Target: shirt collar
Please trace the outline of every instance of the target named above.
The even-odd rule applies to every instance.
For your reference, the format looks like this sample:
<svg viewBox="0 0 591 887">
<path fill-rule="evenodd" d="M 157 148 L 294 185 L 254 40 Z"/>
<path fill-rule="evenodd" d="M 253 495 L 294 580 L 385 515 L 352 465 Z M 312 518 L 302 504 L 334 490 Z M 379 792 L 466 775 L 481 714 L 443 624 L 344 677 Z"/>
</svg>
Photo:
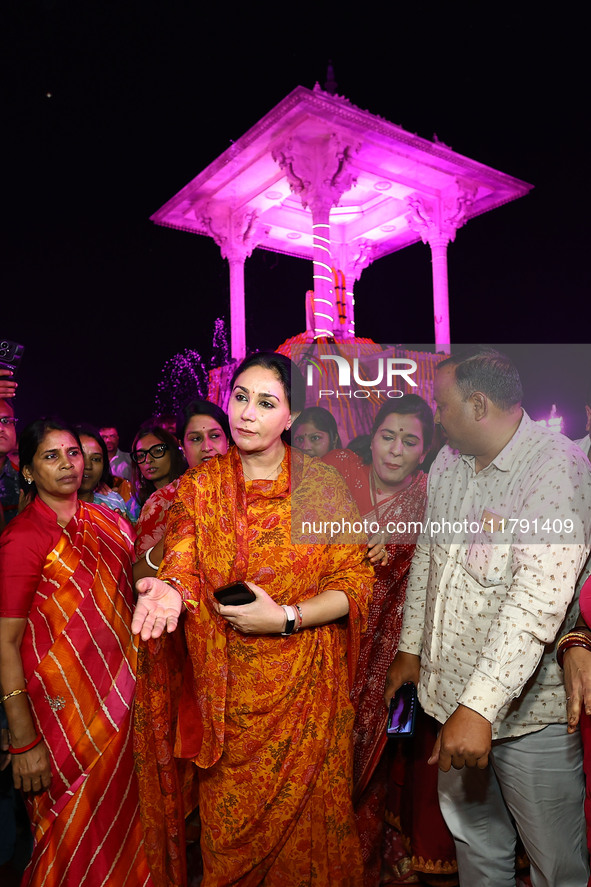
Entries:
<svg viewBox="0 0 591 887">
<path fill-rule="evenodd" d="M 520 423 L 512 437 L 501 451 L 497 455 L 486 468 L 482 469 L 479 473 L 484 474 L 492 472 L 493 467 L 501 471 L 509 472 L 513 466 L 515 460 L 518 456 L 523 446 L 530 438 L 530 431 L 534 423 L 524 409 L 522 409 L 522 417 Z M 463 460 L 470 465 L 473 471 L 475 471 L 475 456 L 471 455 L 462 455 Z"/>
</svg>

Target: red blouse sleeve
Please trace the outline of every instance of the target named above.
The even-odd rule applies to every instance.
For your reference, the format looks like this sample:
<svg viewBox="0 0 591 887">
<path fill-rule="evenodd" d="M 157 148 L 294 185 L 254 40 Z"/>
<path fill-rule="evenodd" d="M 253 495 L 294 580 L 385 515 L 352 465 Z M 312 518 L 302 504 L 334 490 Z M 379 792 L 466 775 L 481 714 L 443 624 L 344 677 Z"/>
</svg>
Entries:
<svg viewBox="0 0 591 887">
<path fill-rule="evenodd" d="M 53 521 L 45 513 L 43 506 L 35 501 L 10 522 L 0 537 L 0 617 L 15 618 L 26 618 L 30 610 L 33 597 L 39 585 L 47 554 L 51 551 L 59 539 L 62 531 L 53 514 Z"/>
</svg>

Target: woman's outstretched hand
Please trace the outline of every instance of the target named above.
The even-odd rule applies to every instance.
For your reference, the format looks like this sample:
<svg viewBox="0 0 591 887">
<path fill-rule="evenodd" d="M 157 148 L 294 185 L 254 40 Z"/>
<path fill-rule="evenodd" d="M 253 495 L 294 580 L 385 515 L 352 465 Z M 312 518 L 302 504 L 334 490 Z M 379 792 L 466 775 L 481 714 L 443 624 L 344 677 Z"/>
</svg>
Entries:
<svg viewBox="0 0 591 887">
<path fill-rule="evenodd" d="M 173 587 L 155 577 L 140 579 L 136 584 L 136 588 L 139 594 L 132 620 L 131 628 L 133 634 L 140 634 L 143 641 L 160 637 L 165 630 L 170 633 L 176 629 L 182 608 L 182 601 L 181 594 Z"/>
</svg>

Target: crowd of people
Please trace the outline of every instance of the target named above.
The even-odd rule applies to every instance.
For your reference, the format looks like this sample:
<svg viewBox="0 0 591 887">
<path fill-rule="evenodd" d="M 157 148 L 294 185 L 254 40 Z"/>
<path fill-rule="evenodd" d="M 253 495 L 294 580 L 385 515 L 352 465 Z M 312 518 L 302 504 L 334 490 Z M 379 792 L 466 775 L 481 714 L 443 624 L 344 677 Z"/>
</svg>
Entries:
<svg viewBox="0 0 591 887">
<path fill-rule="evenodd" d="M 181 887 L 235 885 L 377 887 L 388 884 L 587 887 L 589 878 L 591 775 L 591 587 L 586 562 L 591 546 L 591 470 L 584 444 L 535 424 L 521 407 L 521 383 L 513 363 L 494 350 L 480 347 L 440 361 L 434 378 L 435 411 L 415 393 L 383 401 L 369 433 L 344 447 L 334 416 L 322 407 L 305 407 L 305 381 L 286 356 L 272 352 L 256 352 L 235 368 L 227 413 L 209 401 L 192 400 L 178 417 L 153 416 L 138 429 L 129 454 L 120 450 L 117 426 L 70 425 L 55 417 L 36 420 L 16 435 L 16 385 L 0 370 L 0 683 L 1 715 L 0 874 L 16 878 L 13 862 L 19 797 L 24 798 L 33 844 L 21 884 Z M 418 687 L 419 712 L 411 739 L 387 739 L 388 702 L 406 681 Z M 448 443 L 434 444 L 437 423 Z"/>
</svg>

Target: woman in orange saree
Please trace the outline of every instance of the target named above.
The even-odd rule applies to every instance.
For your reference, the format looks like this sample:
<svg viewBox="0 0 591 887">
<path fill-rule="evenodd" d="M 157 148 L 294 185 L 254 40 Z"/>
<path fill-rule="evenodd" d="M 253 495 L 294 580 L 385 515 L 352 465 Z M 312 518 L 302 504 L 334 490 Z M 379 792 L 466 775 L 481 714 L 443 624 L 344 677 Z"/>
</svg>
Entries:
<svg viewBox="0 0 591 887">
<path fill-rule="evenodd" d="M 290 363 L 280 354 L 260 354 L 246 360 L 234 375 L 229 411 L 235 447 L 208 465 L 186 473 L 170 511 L 159 579 L 142 579 L 133 625 L 149 643 L 141 650 L 136 709 L 136 743 L 146 841 L 157 886 L 186 884 L 183 860 L 183 818 L 191 780 L 198 780 L 202 829 L 203 887 L 230 885 L 302 885 L 358 887 L 362 880 L 362 865 L 351 800 L 353 708 L 349 696 L 368 604 L 370 572 L 362 545 L 331 542 L 321 520 L 354 522 L 359 516 L 343 482 L 333 470 L 283 445 L 280 435 L 291 423 Z M 176 628 L 183 601 L 188 654 L 180 688 L 168 671 L 166 659 L 172 636 L 161 633 Z M 216 604 L 213 591 L 234 581 L 246 581 L 256 600 L 242 607 Z M 183 762 L 177 770 L 171 755 Z"/>
<path fill-rule="evenodd" d="M 74 433 L 61 423 L 41 420 L 26 428 L 21 439 L 21 473 L 36 495 L 31 504 L 13 521 L 0 540 L 0 685 L 10 730 L 13 773 L 16 787 L 24 790 L 34 836 L 33 857 L 23 876 L 23 885 L 132 887 L 151 884 L 139 821 L 137 783 L 133 769 L 131 715 L 135 681 L 136 650 L 130 630 L 133 599 L 131 580 L 132 539 L 128 535 L 129 524 L 106 508 L 76 501 L 84 464 L 80 445 Z"/>
</svg>

